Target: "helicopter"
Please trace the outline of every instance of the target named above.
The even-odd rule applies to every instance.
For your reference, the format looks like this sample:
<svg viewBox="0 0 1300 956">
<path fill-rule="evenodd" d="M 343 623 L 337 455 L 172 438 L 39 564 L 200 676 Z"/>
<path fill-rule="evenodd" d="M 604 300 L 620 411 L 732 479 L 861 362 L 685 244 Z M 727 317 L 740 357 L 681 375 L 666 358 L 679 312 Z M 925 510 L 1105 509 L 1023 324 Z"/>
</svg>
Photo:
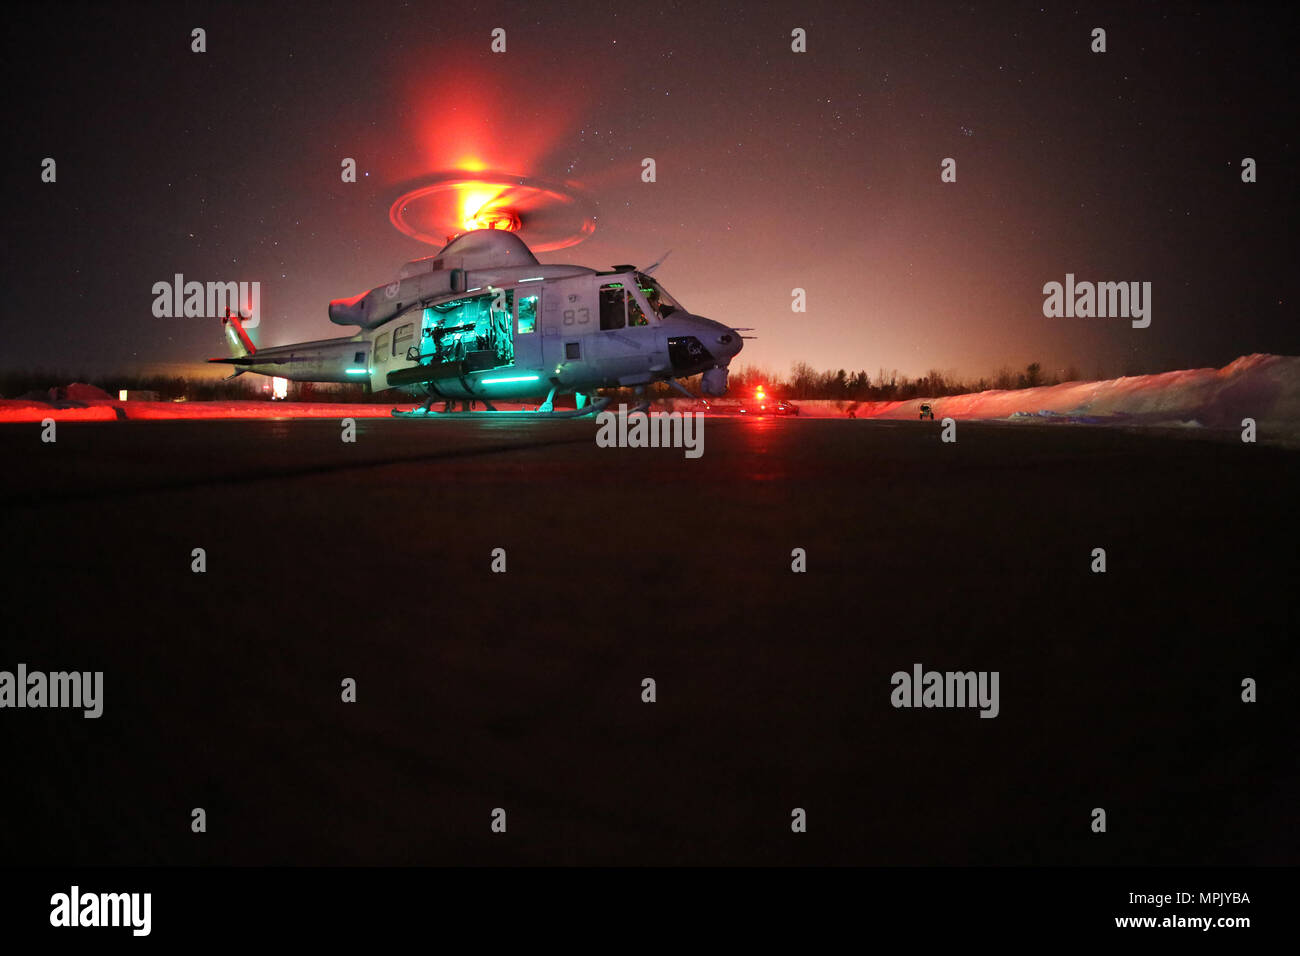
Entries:
<svg viewBox="0 0 1300 956">
<path fill-rule="evenodd" d="M 397 388 L 426 401 L 411 411 L 392 410 L 395 417 L 506 415 L 573 417 L 597 413 L 609 400 L 589 401 L 599 388 L 631 387 L 642 397 L 646 385 L 662 381 L 694 399 L 678 379 L 701 374 L 701 390 L 707 395 L 725 395 L 729 363 L 743 347 L 742 330 L 689 312 L 650 275 L 662 260 L 643 270 L 624 264 L 603 272 L 577 265 L 542 265 L 519 234 L 490 226 L 455 235 L 436 254 L 405 263 L 391 282 L 351 297 L 330 301 L 327 314 L 334 324 L 358 327 L 351 336 L 256 349 L 236 313 L 222 317 L 231 356 L 209 360 L 234 366 L 233 376 L 250 372 L 297 381 L 368 384 L 372 391 Z M 535 412 L 498 411 L 492 403 L 544 397 Z M 450 411 L 455 402 L 481 402 L 487 412 Z M 555 410 L 555 396 L 574 394 L 575 409 Z M 438 399 L 446 404 L 441 412 L 432 407 Z"/>
</svg>

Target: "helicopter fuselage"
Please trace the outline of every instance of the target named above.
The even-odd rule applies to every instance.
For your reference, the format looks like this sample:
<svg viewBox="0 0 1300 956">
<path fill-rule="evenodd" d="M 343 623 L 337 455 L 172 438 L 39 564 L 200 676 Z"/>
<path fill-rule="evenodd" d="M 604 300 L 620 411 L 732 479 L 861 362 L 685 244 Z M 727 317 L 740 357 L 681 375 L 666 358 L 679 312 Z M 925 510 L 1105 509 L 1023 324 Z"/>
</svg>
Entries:
<svg viewBox="0 0 1300 956">
<path fill-rule="evenodd" d="M 653 278 L 627 265 L 604 273 L 580 266 L 540 265 L 520 242 L 526 262 L 508 265 L 460 260 L 469 268 L 446 268 L 454 243 L 438 256 L 408 264 L 394 282 L 355 297 L 331 302 L 330 317 L 336 323 L 362 326 L 354 336 L 252 351 L 222 361 L 248 371 L 300 381 L 365 382 L 375 391 L 398 387 L 415 396 L 510 401 L 555 393 L 589 393 L 601 388 L 637 386 L 704 373 L 704 392 L 717 395 L 725 391 L 727 365 L 743 345 L 740 333 L 724 324 L 685 311 Z M 243 330 L 232 330 L 233 344 L 238 346 Z"/>
</svg>

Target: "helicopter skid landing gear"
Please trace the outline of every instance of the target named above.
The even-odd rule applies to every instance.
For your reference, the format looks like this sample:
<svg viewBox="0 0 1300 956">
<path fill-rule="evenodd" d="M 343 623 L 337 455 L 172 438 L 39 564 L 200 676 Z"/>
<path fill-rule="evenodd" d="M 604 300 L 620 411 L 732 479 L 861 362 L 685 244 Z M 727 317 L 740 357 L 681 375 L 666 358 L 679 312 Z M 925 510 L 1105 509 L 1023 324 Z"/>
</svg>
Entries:
<svg viewBox="0 0 1300 956">
<path fill-rule="evenodd" d="M 513 419 L 523 420 L 579 418 L 598 414 L 605 409 L 611 401 L 607 396 L 588 400 L 582 408 L 553 410 L 553 394 L 548 402 L 534 411 L 518 410 L 497 410 L 485 401 L 486 411 L 433 411 L 427 404 L 408 411 L 404 411 L 394 408 L 391 413 L 394 418 L 461 419 Z M 545 405 L 551 406 L 548 410 Z"/>
<path fill-rule="evenodd" d="M 668 379 L 667 382 L 670 386 L 692 400 L 699 401 L 699 397 L 693 394 L 675 379 Z"/>
<path fill-rule="evenodd" d="M 637 401 L 636 405 L 630 409 L 628 413 L 648 413 L 650 406 L 650 402 L 645 399 L 645 390 L 644 386 L 635 386 L 634 391 Z"/>
</svg>

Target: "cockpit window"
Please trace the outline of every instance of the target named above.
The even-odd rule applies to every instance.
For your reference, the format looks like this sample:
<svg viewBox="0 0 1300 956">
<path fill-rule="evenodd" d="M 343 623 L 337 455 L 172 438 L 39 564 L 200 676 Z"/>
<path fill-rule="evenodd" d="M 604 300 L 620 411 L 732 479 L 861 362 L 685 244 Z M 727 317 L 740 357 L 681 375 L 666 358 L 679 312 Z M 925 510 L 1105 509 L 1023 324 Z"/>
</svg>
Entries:
<svg viewBox="0 0 1300 956">
<path fill-rule="evenodd" d="M 649 306 L 661 320 L 676 311 L 683 310 L 679 303 L 668 294 L 656 280 L 645 274 L 637 273 L 636 276 L 640 292 L 645 298 Z"/>
<path fill-rule="evenodd" d="M 625 328 L 625 294 L 623 285 L 619 283 L 611 283 L 601 287 L 599 291 L 600 325 L 600 330 L 613 330 Z"/>
<path fill-rule="evenodd" d="M 649 323 L 638 296 L 629 288 L 627 299 L 628 321 L 629 327 L 649 325 Z"/>
<path fill-rule="evenodd" d="M 599 291 L 600 301 L 600 329 L 608 330 L 645 326 L 659 321 L 659 312 L 652 310 L 647 312 L 648 299 L 644 298 L 644 293 L 638 291 L 636 285 L 622 282 L 611 282 L 601 286 Z"/>
<path fill-rule="evenodd" d="M 522 296 L 518 299 L 517 331 L 520 335 L 534 333 L 536 326 L 536 318 L 538 299 L 538 295 Z"/>
</svg>

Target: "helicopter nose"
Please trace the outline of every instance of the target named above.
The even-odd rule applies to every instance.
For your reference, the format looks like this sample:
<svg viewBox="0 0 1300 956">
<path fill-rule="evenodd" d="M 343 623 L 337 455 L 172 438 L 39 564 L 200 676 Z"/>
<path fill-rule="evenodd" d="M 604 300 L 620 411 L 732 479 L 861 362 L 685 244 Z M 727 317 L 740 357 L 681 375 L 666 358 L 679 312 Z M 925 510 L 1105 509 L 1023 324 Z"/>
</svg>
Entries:
<svg viewBox="0 0 1300 956">
<path fill-rule="evenodd" d="M 718 322 L 706 319 L 710 332 L 708 343 L 710 349 L 724 364 L 737 354 L 743 346 L 743 338 L 738 332 Z"/>
</svg>

